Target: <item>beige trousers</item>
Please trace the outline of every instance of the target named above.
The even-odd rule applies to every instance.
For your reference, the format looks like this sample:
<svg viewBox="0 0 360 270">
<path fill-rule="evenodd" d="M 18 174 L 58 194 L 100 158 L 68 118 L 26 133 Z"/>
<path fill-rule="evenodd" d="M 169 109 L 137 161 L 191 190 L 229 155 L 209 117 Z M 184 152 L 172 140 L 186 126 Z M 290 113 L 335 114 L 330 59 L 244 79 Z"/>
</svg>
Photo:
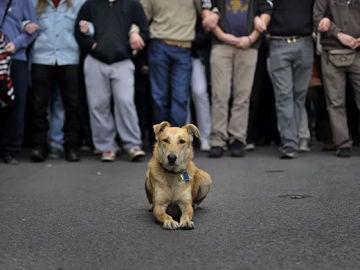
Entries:
<svg viewBox="0 0 360 270">
<path fill-rule="evenodd" d="M 328 59 L 328 55 L 327 51 L 322 51 L 322 71 L 327 103 L 327 109 L 329 114 L 333 137 L 334 144 L 338 147 L 352 147 L 352 139 L 349 133 L 346 111 L 346 82 L 351 83 L 355 96 L 356 103 L 359 110 L 360 110 L 360 51 L 357 50 L 355 61 L 350 67 L 335 67 Z"/>
<path fill-rule="evenodd" d="M 231 143 L 236 139 L 246 144 L 247 127 L 248 123 L 249 101 L 252 88 L 258 53 L 257 49 L 239 49 L 229 45 L 219 44 L 212 47 L 210 60 L 211 70 L 211 74 L 212 94 L 211 98 L 212 104 L 212 121 L 211 146 L 225 146 L 227 142 Z"/>
</svg>

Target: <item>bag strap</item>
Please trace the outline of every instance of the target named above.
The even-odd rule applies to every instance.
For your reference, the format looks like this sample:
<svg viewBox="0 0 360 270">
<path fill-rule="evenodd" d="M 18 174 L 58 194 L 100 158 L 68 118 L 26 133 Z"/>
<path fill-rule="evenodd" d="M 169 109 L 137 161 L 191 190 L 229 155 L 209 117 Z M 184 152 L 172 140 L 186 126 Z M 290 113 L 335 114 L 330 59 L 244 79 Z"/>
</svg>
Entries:
<svg viewBox="0 0 360 270">
<path fill-rule="evenodd" d="M 0 28 L 2 28 L 4 22 L 8 13 L 8 11 L 11 5 L 12 1 L 13 0 L 9 0 L 6 7 L 2 20 L 0 24 Z"/>
</svg>

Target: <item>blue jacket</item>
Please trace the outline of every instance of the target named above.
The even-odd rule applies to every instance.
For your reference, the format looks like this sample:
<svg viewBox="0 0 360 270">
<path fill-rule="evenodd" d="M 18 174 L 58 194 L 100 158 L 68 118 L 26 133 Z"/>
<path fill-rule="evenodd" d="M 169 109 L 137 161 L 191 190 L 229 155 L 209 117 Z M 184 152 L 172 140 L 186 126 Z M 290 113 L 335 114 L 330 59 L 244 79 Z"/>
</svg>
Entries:
<svg viewBox="0 0 360 270">
<path fill-rule="evenodd" d="M 55 8 L 52 0 L 47 0 L 48 4 L 44 12 L 41 13 L 37 13 L 37 19 L 40 29 L 39 36 L 35 41 L 31 53 L 31 60 L 33 64 L 54 65 L 73 65 L 79 63 L 80 50 L 74 36 L 74 28 L 77 15 L 80 8 L 86 0 L 72 0 L 73 7 L 68 7 L 65 0 L 61 0 L 57 8 Z M 37 6 L 38 0 L 33 0 L 35 8 Z"/>
<path fill-rule="evenodd" d="M 7 42 L 11 42 L 14 43 L 16 51 L 14 55 L 11 55 L 11 58 L 16 60 L 27 61 L 26 50 L 29 45 L 36 37 L 37 33 L 30 35 L 26 34 L 22 29 L 22 23 L 25 21 L 31 21 L 36 23 L 36 16 L 34 8 L 30 0 L 13 0 L 8 12 L 6 19 L 2 27 L 1 31 L 5 34 Z M 2 20 L 4 13 L 8 0 L 0 0 L 0 20 Z"/>
</svg>

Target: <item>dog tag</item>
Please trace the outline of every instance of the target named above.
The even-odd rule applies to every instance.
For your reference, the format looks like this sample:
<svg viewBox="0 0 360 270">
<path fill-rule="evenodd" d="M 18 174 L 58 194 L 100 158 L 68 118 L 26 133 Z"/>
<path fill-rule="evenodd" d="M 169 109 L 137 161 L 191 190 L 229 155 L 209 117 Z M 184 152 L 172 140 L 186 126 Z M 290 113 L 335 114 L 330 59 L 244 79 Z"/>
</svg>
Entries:
<svg viewBox="0 0 360 270">
<path fill-rule="evenodd" d="M 181 175 L 181 179 L 185 182 L 189 182 L 190 180 L 190 178 L 187 172 L 183 172 Z"/>
</svg>

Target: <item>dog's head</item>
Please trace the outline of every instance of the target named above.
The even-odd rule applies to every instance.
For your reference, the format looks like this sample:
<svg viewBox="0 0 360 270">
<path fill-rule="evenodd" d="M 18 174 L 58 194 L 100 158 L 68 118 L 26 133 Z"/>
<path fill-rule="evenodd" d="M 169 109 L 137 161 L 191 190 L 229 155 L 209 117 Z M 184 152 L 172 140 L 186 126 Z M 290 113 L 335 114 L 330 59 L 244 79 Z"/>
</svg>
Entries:
<svg viewBox="0 0 360 270">
<path fill-rule="evenodd" d="M 187 124 L 182 127 L 171 127 L 169 123 L 164 121 L 159 124 L 153 125 L 156 141 L 154 152 L 158 160 L 162 165 L 166 169 L 173 172 L 180 172 L 186 169 L 187 163 L 193 159 L 193 149 L 192 144 L 194 136 L 198 138 L 200 137 L 200 133 L 198 129 L 195 125 L 191 124 Z"/>
</svg>

